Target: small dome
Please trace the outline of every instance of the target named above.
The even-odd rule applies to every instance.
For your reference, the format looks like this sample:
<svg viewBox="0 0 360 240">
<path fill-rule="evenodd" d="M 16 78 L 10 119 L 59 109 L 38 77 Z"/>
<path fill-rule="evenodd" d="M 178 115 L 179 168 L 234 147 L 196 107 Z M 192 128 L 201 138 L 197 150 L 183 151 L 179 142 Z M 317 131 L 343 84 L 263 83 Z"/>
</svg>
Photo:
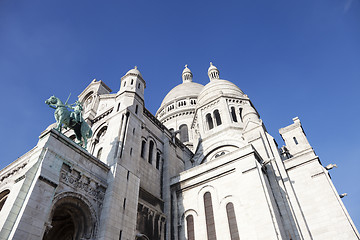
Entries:
<svg viewBox="0 0 360 240">
<path fill-rule="evenodd" d="M 211 81 L 215 79 L 220 79 L 219 70 L 211 63 L 213 62 L 210 62 L 210 66 L 208 70 L 208 74 L 210 81 Z"/>
<path fill-rule="evenodd" d="M 230 81 L 219 79 L 215 80 L 217 81 L 212 81 L 210 82 L 203 88 L 198 97 L 198 105 L 200 106 L 207 103 L 216 98 L 219 96 L 223 95 L 229 97 L 244 97 L 244 94 L 242 90 Z"/>
<path fill-rule="evenodd" d="M 188 65 L 185 65 L 185 69 L 183 70 L 182 75 L 183 83 L 188 82 L 192 82 L 192 78 L 193 76 L 191 71 L 188 67 Z"/>
<path fill-rule="evenodd" d="M 125 76 L 129 74 L 134 74 L 139 75 L 142 79 L 142 76 L 140 72 L 137 67 L 136 65 L 134 68 L 134 69 L 129 70 L 125 75 Z"/>
<path fill-rule="evenodd" d="M 188 67 L 188 65 L 185 65 L 185 67 L 182 73 L 182 74 L 187 73 L 191 73 L 191 71 Z"/>
<path fill-rule="evenodd" d="M 217 66 L 214 66 L 212 62 L 210 62 L 210 67 L 208 68 L 208 72 L 210 72 L 212 70 L 219 70 L 215 67 Z"/>
<path fill-rule="evenodd" d="M 175 100 L 176 99 L 191 97 L 197 97 L 203 88 L 204 86 L 201 84 L 193 82 L 185 82 L 181 84 L 180 84 L 175 87 L 167 94 L 163 100 L 160 108 Z"/>
</svg>

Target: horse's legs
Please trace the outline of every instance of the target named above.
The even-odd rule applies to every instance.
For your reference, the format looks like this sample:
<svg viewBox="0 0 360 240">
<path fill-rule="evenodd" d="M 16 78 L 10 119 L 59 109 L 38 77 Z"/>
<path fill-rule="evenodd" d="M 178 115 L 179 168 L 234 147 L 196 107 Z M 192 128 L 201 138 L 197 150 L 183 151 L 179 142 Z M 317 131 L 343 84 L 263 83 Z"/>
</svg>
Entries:
<svg viewBox="0 0 360 240">
<path fill-rule="evenodd" d="M 87 147 L 87 137 L 85 136 L 83 136 L 84 141 L 83 144 L 84 144 L 83 147 L 85 150 Z"/>
<path fill-rule="evenodd" d="M 55 129 L 59 131 L 60 127 L 60 119 L 56 111 L 55 111 L 54 115 L 57 125 Z"/>
<path fill-rule="evenodd" d="M 61 133 L 62 129 L 62 126 L 64 119 L 62 116 L 60 116 L 58 122 L 57 130 Z"/>
</svg>

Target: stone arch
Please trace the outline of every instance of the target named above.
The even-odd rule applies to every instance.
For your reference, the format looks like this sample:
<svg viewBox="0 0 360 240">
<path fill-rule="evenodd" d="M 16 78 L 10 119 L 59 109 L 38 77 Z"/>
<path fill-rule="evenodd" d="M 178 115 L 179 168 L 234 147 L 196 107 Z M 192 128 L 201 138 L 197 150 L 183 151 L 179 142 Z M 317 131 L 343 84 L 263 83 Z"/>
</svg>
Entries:
<svg viewBox="0 0 360 240">
<path fill-rule="evenodd" d="M 135 238 L 135 240 L 151 240 L 144 234 L 142 234 L 138 233 Z"/>
<path fill-rule="evenodd" d="M 140 154 L 142 158 L 145 158 L 146 146 L 146 142 L 147 142 L 145 138 L 143 137 L 141 137 L 141 145 Z"/>
<path fill-rule="evenodd" d="M 227 146 L 232 146 L 237 148 L 241 148 L 247 145 L 246 144 L 243 139 L 227 139 L 229 140 L 219 141 L 211 145 L 205 149 L 201 157 L 199 157 L 196 161 L 197 165 L 201 164 L 205 162 L 206 162 L 207 157 L 209 157 L 214 151 L 218 150 L 222 147 Z"/>
<path fill-rule="evenodd" d="M 89 201 L 83 196 L 81 194 L 69 192 L 64 192 L 55 197 L 54 199 L 52 208 L 48 222 L 49 223 L 43 237 L 43 240 L 56 240 L 89 239 L 96 239 L 97 227 L 98 222 L 97 219 L 96 214 L 91 205 Z"/>
<path fill-rule="evenodd" d="M 201 164 L 208 161 L 213 160 L 213 158 L 218 158 L 216 157 L 221 156 L 236 150 L 239 148 L 237 145 L 229 144 L 225 145 L 222 145 L 215 148 L 211 150 L 211 151 L 204 155 L 203 159 L 201 160 Z"/>
<path fill-rule="evenodd" d="M 207 130 L 210 130 L 214 128 L 213 117 L 212 119 L 211 113 L 207 113 L 205 117 L 206 119 L 207 126 Z"/>
<path fill-rule="evenodd" d="M 198 192 L 197 201 L 198 205 L 198 209 L 202 211 L 199 211 L 199 215 L 204 214 L 202 210 L 203 208 L 203 196 L 206 192 L 210 192 L 212 196 L 214 207 L 215 208 L 217 209 L 218 208 L 219 200 L 218 193 L 215 187 L 211 185 L 204 185 Z"/>
<path fill-rule="evenodd" d="M 87 111 L 91 105 L 94 100 L 95 96 L 94 98 L 94 92 L 95 91 L 91 90 L 81 99 L 78 100 L 82 103 L 82 104 L 85 111 Z"/>
<path fill-rule="evenodd" d="M 149 141 L 148 159 L 148 163 L 152 164 L 153 160 L 154 152 L 154 148 L 155 144 L 153 140 L 151 138 Z"/>
<path fill-rule="evenodd" d="M 222 123 L 220 111 L 217 109 L 215 109 L 213 113 L 216 125 L 217 126 L 221 125 Z"/>
<path fill-rule="evenodd" d="M 180 141 L 184 143 L 184 142 L 188 142 L 189 141 L 189 137 L 188 126 L 186 124 L 182 124 L 179 126 L 180 136 Z"/>
<path fill-rule="evenodd" d="M 3 207 L 10 193 L 10 190 L 8 189 L 5 190 L 0 193 L 0 212 Z"/>
<path fill-rule="evenodd" d="M 105 122 L 102 124 L 95 130 L 93 135 L 94 137 L 92 141 L 92 154 L 94 154 L 99 151 L 99 150 L 101 147 L 99 146 L 102 141 L 103 140 L 105 139 L 104 136 L 106 133 L 108 126 L 109 125 Z M 96 149 L 96 152 L 95 151 Z"/>
<path fill-rule="evenodd" d="M 247 211 L 246 204 L 246 200 L 240 198 L 239 195 L 227 195 L 220 200 L 219 208 L 220 210 L 220 215 L 219 217 L 225 221 L 227 221 L 227 212 L 226 208 L 227 204 L 232 203 L 233 205 L 236 216 L 236 219 L 237 227 L 239 231 L 240 239 L 245 238 L 251 236 L 255 236 L 257 231 L 256 226 L 249 225 L 248 219 L 252 218 L 251 214 L 252 213 Z M 230 231 L 226 227 L 226 233 L 227 239 L 231 239 L 230 235 Z"/>
<path fill-rule="evenodd" d="M 153 162 L 153 159 L 156 159 L 156 153 L 158 148 L 157 145 L 158 145 L 157 142 L 154 137 L 150 136 L 148 136 L 146 140 L 147 144 L 147 155 L 148 159 L 147 159 L 150 164 L 154 163 Z"/>
<path fill-rule="evenodd" d="M 182 214 L 181 219 L 181 226 L 184 226 L 184 230 L 185 238 L 188 239 L 189 239 L 189 233 L 188 228 L 189 226 L 187 221 L 188 217 L 190 217 L 191 215 L 193 222 L 193 236 L 195 236 L 195 231 L 199 231 L 199 229 L 195 229 L 197 225 L 198 221 L 198 214 L 196 210 L 192 209 L 188 209 Z"/>
<path fill-rule="evenodd" d="M 215 155 L 216 158 L 217 157 L 216 154 L 219 153 L 218 155 L 221 156 L 236 150 L 240 147 L 239 146 L 234 144 L 225 144 L 223 145 L 214 147 L 209 151 L 204 152 L 203 156 L 199 159 L 199 164 L 202 164 L 213 159 Z M 224 154 L 220 154 L 221 150 L 223 150 Z"/>
</svg>

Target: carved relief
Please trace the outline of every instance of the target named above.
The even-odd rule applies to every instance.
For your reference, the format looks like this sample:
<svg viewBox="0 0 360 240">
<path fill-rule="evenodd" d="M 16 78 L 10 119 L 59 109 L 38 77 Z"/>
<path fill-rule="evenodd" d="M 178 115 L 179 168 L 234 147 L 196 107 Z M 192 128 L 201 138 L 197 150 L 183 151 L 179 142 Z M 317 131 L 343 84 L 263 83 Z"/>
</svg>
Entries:
<svg viewBox="0 0 360 240">
<path fill-rule="evenodd" d="M 71 170 L 67 167 L 63 167 L 62 171 L 61 169 L 60 182 L 61 182 L 71 187 L 76 191 L 84 193 L 84 194 L 93 198 L 97 201 L 98 201 L 102 202 L 104 198 L 106 188 L 93 179 L 90 178 L 73 169 L 74 170 Z"/>
</svg>

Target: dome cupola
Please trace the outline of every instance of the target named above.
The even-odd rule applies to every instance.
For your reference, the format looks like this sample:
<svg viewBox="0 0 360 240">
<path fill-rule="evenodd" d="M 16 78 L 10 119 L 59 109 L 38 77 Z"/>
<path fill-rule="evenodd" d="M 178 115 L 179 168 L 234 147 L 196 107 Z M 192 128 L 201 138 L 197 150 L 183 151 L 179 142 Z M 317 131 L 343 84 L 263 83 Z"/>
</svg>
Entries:
<svg viewBox="0 0 360 240">
<path fill-rule="evenodd" d="M 146 87 L 146 83 L 136 65 L 134 68 L 129 70 L 121 79 L 121 83 L 119 93 L 128 92 L 133 92 L 137 93 L 143 100 L 144 94 L 144 90 Z"/>
<path fill-rule="evenodd" d="M 188 67 L 187 63 L 185 66 L 185 68 L 182 73 L 182 77 L 183 83 L 189 82 L 193 82 L 192 81 L 193 76 L 192 73 Z"/>
<path fill-rule="evenodd" d="M 208 74 L 210 81 L 217 79 L 220 79 L 219 72 L 219 70 L 211 63 L 213 62 L 210 62 L 210 66 L 208 70 Z"/>
</svg>

